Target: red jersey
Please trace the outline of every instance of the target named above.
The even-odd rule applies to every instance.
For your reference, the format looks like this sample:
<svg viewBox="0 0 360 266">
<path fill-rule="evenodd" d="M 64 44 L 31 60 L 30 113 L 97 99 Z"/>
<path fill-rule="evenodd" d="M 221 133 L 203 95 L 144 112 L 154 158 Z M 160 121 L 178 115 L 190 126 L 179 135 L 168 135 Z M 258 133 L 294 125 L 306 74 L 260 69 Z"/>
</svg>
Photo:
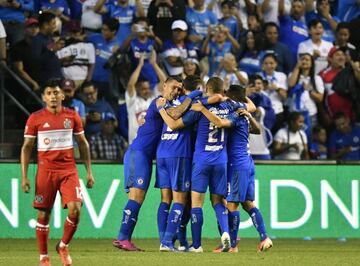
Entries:
<svg viewBox="0 0 360 266">
<path fill-rule="evenodd" d="M 73 151 L 73 134 L 76 135 L 83 134 L 84 132 L 81 119 L 77 112 L 71 109 L 65 108 L 63 107 L 59 114 L 53 114 L 45 108 L 31 114 L 27 121 L 24 134 L 24 137 L 33 138 L 37 137 L 38 161 L 38 166 L 53 170 L 56 169 L 62 170 L 63 169 L 76 168 Z"/>
</svg>

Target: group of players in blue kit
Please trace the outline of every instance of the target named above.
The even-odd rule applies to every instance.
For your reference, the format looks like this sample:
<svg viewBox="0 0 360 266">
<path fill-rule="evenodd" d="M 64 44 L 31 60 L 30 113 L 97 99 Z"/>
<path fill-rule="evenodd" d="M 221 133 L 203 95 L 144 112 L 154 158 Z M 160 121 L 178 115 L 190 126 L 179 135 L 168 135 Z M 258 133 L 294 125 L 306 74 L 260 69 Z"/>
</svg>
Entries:
<svg viewBox="0 0 360 266">
<path fill-rule="evenodd" d="M 209 186 L 211 203 L 215 211 L 221 237 L 221 245 L 214 251 L 221 252 L 237 252 L 237 238 L 240 221 L 239 208 L 240 203 L 250 216 L 260 236 L 259 251 L 264 251 L 272 247 L 272 241 L 267 237 L 264 222 L 261 214 L 254 204 L 254 189 L 255 169 L 249 150 L 249 133 L 261 134 L 259 126 L 250 113 L 255 111 L 256 107 L 245 95 L 245 88 L 238 85 L 231 85 L 225 93 L 224 82 L 221 78 L 213 77 L 206 83 L 205 96 L 199 89 L 202 80 L 195 76 L 189 76 L 184 81 L 175 77 L 169 77 L 164 83 L 162 96 L 153 100 L 147 111 L 144 124 L 139 128 L 137 136 L 125 154 L 124 163 L 125 187 L 128 191 L 128 201 L 125 206 L 121 225 L 117 239 L 112 242 L 115 247 L 128 251 L 142 251 L 130 241 L 138 218 L 138 214 L 150 183 L 152 168 L 152 162 L 156 154 L 156 187 L 161 189 L 161 201 L 158 211 L 158 228 L 160 240 L 160 251 L 178 251 L 203 252 L 201 244 L 201 235 L 203 223 L 203 205 L 206 191 Z M 186 239 L 186 226 L 191 218 L 192 245 L 188 245 Z M 179 248 L 175 248 L 174 243 L 175 239 L 179 239 Z"/>
</svg>

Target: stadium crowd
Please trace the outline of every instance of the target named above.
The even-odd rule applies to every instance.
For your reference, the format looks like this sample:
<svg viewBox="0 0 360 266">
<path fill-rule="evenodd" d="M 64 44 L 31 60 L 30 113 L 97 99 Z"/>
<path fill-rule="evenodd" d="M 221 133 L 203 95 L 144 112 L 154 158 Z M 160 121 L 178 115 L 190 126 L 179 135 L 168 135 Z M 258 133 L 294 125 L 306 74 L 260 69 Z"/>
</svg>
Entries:
<svg viewBox="0 0 360 266">
<path fill-rule="evenodd" d="M 325 159 L 360 160 L 360 35 L 356 32 L 360 24 L 360 1 L 356 0 L 226 0 L 222 1 L 208 0 L 134 0 L 72 0 L 0 0 L 0 61 L 15 69 L 18 74 L 35 92 L 39 92 L 42 85 L 48 79 L 58 78 L 66 96 L 64 104 L 78 112 L 85 126 L 85 132 L 91 147 L 91 156 L 96 159 L 121 159 L 128 145 L 132 143 L 138 129 L 143 124 L 147 109 L 154 98 L 162 93 L 163 84 L 168 76 L 179 76 L 183 78 L 197 74 L 205 84 L 210 77 L 217 76 L 224 80 L 226 89 L 233 83 L 247 87 L 247 94 L 257 107 L 254 116 L 261 126 L 262 135 L 250 135 L 250 149 L 254 159 Z"/>
</svg>

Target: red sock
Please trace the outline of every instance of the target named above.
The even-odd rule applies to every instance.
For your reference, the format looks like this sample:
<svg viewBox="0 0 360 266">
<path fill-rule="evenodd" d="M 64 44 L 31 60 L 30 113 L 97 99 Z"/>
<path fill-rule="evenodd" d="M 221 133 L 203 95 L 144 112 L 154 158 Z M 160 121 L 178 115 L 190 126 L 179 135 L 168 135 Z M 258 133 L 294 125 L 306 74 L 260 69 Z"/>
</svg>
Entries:
<svg viewBox="0 0 360 266">
<path fill-rule="evenodd" d="M 48 219 L 44 218 L 38 218 L 38 220 L 36 226 L 36 234 L 38 245 L 38 247 L 40 255 L 47 255 L 48 253 L 48 243 L 49 227 L 49 223 Z"/>
<path fill-rule="evenodd" d="M 62 242 L 67 245 L 71 240 L 73 236 L 77 229 L 77 225 L 79 222 L 79 217 L 70 217 L 68 215 L 64 224 L 64 234 L 62 238 Z"/>
</svg>

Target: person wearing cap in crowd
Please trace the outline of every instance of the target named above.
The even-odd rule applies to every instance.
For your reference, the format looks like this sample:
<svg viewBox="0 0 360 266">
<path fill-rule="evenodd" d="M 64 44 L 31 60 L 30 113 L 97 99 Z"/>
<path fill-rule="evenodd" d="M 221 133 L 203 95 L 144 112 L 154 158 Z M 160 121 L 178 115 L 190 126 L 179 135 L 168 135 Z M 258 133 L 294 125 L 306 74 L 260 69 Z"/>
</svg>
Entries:
<svg viewBox="0 0 360 266">
<path fill-rule="evenodd" d="M 116 118 L 111 113 L 107 113 L 102 120 L 101 125 L 101 132 L 91 136 L 90 139 L 90 145 L 91 155 L 92 159 L 117 160 L 122 160 L 124 154 L 127 147 L 127 144 L 125 140 L 115 132 L 116 124 Z"/>
<path fill-rule="evenodd" d="M 37 91 L 40 89 L 39 82 L 36 78 L 36 74 L 34 71 L 36 68 L 34 61 L 32 60 L 31 51 L 32 53 L 31 46 L 32 38 L 39 33 L 39 24 L 37 19 L 31 17 L 26 20 L 25 25 L 25 38 L 21 41 L 11 47 L 10 53 L 10 57 L 13 64 L 13 66 L 19 75 L 26 83 L 32 90 Z"/>
<path fill-rule="evenodd" d="M 75 84 L 76 91 L 86 79 L 86 81 L 91 81 L 93 74 L 95 62 L 95 49 L 93 44 L 88 42 L 84 41 L 85 37 L 78 21 L 72 21 L 69 23 L 67 36 L 66 41 L 66 46 L 60 50 L 56 53 L 57 57 L 61 60 L 62 64 L 62 71 L 64 78 L 73 80 Z"/>
<path fill-rule="evenodd" d="M 24 38 L 24 23 L 26 19 L 24 12 L 30 12 L 34 11 L 34 0 L 2 0 L 0 3 L 0 18 L 6 31 L 7 36 L 7 40 L 10 44 L 10 46 L 20 41 Z"/>
<path fill-rule="evenodd" d="M 83 102 L 81 100 L 74 98 L 76 89 L 76 86 L 74 81 L 70 79 L 63 79 L 61 83 L 61 88 L 62 88 L 64 92 L 65 98 L 63 101 L 63 106 L 73 109 L 78 113 L 82 121 L 83 125 L 84 126 L 85 126 L 86 120 L 85 106 Z"/>
<path fill-rule="evenodd" d="M 171 38 L 172 32 L 171 26 L 174 21 L 179 20 L 185 20 L 186 10 L 186 5 L 185 1 L 181 0 L 155 0 L 150 3 L 147 16 L 149 19 L 149 23 L 153 26 L 154 32 L 163 42 Z"/>
<path fill-rule="evenodd" d="M 326 92 L 324 101 L 328 116 L 330 117 L 323 117 L 324 122 L 326 122 L 327 126 L 332 123 L 332 119 L 334 115 L 338 112 L 342 112 L 346 114 L 349 118 L 354 119 L 354 114 L 351 102 L 351 100 L 340 95 L 332 89 L 333 82 L 336 76 L 345 68 L 346 60 L 343 50 L 336 46 L 333 46 L 329 52 L 328 55 L 329 66 L 318 74 L 323 80 Z"/>
<path fill-rule="evenodd" d="M 163 46 L 162 58 L 164 63 L 165 69 L 168 75 L 172 76 L 179 75 L 183 73 L 184 61 L 188 58 L 192 58 L 197 59 L 197 54 L 194 48 L 193 44 L 187 41 L 187 34 L 188 26 L 184 20 L 177 20 L 172 23 L 171 27 L 172 31 L 172 39 L 166 40 Z"/>
</svg>

